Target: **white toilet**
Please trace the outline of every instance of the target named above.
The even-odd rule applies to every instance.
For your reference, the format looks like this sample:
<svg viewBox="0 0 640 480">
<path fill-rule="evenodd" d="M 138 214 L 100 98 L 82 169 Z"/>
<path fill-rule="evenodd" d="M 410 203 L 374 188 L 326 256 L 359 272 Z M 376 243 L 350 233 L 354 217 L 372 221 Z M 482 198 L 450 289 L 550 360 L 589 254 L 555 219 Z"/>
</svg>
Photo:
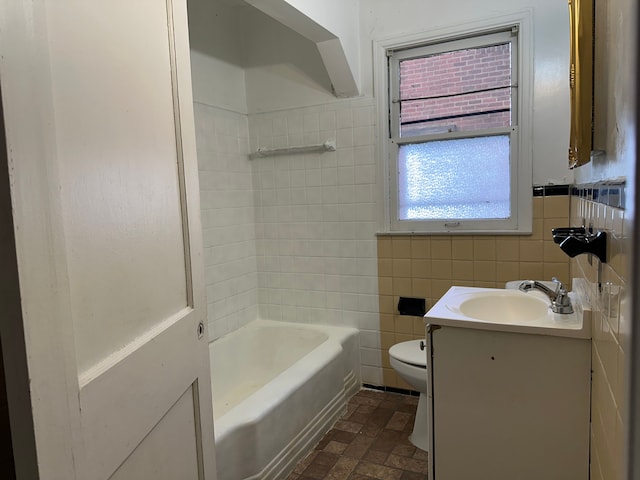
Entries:
<svg viewBox="0 0 640 480">
<path fill-rule="evenodd" d="M 390 364 L 401 378 L 410 385 L 416 391 L 420 392 L 419 401 L 417 408 L 413 431 L 409 439 L 415 446 L 423 450 L 428 451 L 428 431 L 427 390 L 427 362 L 426 351 L 420 348 L 420 340 L 413 340 L 399 343 L 392 346 L 389 350 Z"/>
</svg>

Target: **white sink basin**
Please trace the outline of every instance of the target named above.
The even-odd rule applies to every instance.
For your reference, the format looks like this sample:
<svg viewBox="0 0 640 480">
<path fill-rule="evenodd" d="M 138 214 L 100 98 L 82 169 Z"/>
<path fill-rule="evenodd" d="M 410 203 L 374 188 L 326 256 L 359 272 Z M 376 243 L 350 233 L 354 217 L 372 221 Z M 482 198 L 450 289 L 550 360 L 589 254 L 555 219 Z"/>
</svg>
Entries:
<svg viewBox="0 0 640 480">
<path fill-rule="evenodd" d="M 549 298 L 539 291 L 523 292 L 518 290 L 465 287 L 453 286 L 443 296 L 425 315 L 425 322 L 429 324 L 488 330 L 579 338 L 591 338 L 591 327 L 590 310 L 584 310 L 577 296 L 573 292 L 569 293 L 575 312 L 570 314 L 560 314 L 552 312 Z"/>
<path fill-rule="evenodd" d="M 486 292 L 473 293 L 460 303 L 459 310 L 463 315 L 480 320 L 509 323 L 520 322 L 528 322 L 547 314 L 550 304 L 549 300 L 518 291 L 508 290 L 502 291 L 498 290 Z"/>
</svg>

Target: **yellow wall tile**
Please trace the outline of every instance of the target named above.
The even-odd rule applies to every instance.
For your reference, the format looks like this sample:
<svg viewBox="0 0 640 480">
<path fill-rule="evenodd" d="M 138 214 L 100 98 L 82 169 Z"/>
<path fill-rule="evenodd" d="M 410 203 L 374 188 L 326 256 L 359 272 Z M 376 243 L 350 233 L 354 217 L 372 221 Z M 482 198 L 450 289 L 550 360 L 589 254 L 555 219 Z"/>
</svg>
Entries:
<svg viewBox="0 0 640 480">
<path fill-rule="evenodd" d="M 474 261 L 474 281 L 491 282 L 496 282 L 496 262 L 492 261 Z"/>
<path fill-rule="evenodd" d="M 381 332 L 395 332 L 394 328 L 395 326 L 394 322 L 394 318 L 392 314 L 381 314 L 380 317 L 380 328 Z"/>
<path fill-rule="evenodd" d="M 392 285 L 392 277 L 385 277 L 379 276 L 378 279 L 378 283 L 379 295 L 391 295 L 393 294 Z"/>
<path fill-rule="evenodd" d="M 394 326 L 395 330 L 394 330 L 396 334 L 413 334 L 413 317 L 405 315 L 394 315 Z"/>
<path fill-rule="evenodd" d="M 382 334 L 389 334 L 388 329 L 393 328 L 395 332 L 393 337 L 385 336 L 387 344 L 393 339 L 393 343 L 424 337 L 422 318 L 398 316 L 396 308 L 399 296 L 408 296 L 427 299 L 427 311 L 452 285 L 503 288 L 506 281 L 528 279 L 547 280 L 551 271 L 564 282 L 569 278 L 570 261 L 551 240 L 550 228 L 569 225 L 569 197 L 535 197 L 533 201 L 533 230 L 531 235 L 509 236 L 498 235 L 476 236 L 432 236 L 424 235 L 378 237 L 380 306 L 381 312 L 380 322 Z M 576 202 L 573 210 L 577 213 L 588 206 Z M 399 384 L 399 379 L 388 374 L 386 378 Z M 614 215 L 607 210 L 606 215 L 613 221 Z M 575 271 L 581 271 L 582 267 L 576 262 Z M 404 324 L 401 318 L 408 318 L 412 320 Z"/>
<path fill-rule="evenodd" d="M 622 240 L 616 244 L 618 236 L 610 231 L 621 228 L 616 223 L 623 219 L 623 210 L 605 206 L 594 202 L 572 197 L 572 213 L 580 222 L 583 216 L 586 224 L 592 223 L 597 226 L 602 226 L 609 231 L 611 240 L 608 263 L 602 264 L 595 258 L 581 254 L 570 261 L 570 270 L 572 275 L 586 280 L 592 305 L 593 360 L 591 452 L 593 478 L 620 478 L 624 458 L 626 421 L 625 416 L 626 409 L 627 369 L 625 356 L 626 334 L 622 332 L 628 327 L 624 327 L 626 308 L 619 304 L 624 288 L 628 258 L 623 258 L 629 241 Z M 553 264 L 545 264 L 547 268 L 552 268 Z M 602 284 L 602 291 L 597 285 Z"/>
<path fill-rule="evenodd" d="M 544 197 L 534 197 L 533 200 L 532 204 L 533 208 L 533 215 L 532 215 L 534 219 L 539 218 L 543 218 L 544 214 Z"/>
<path fill-rule="evenodd" d="M 392 267 L 393 277 L 412 277 L 411 268 L 411 259 L 395 258 L 392 261 Z"/>
<path fill-rule="evenodd" d="M 457 281 L 458 280 L 474 280 L 474 262 L 469 260 L 452 260 L 452 278 Z"/>
<path fill-rule="evenodd" d="M 474 286 L 481 288 L 498 288 L 501 286 L 496 283 L 498 282 L 484 281 L 474 281 Z"/>
<path fill-rule="evenodd" d="M 394 296 L 412 296 L 412 279 L 409 277 L 393 277 L 393 292 Z M 395 313 L 395 306 L 398 304 L 395 301 L 394 308 Z"/>
<path fill-rule="evenodd" d="M 496 259 L 499 261 L 519 261 L 519 247 L 520 241 L 518 238 L 506 237 L 504 238 L 498 238 L 496 241 Z"/>
<path fill-rule="evenodd" d="M 381 363 L 382 367 L 387 369 L 391 369 L 393 368 L 391 365 L 388 353 L 388 350 L 385 350 L 381 351 Z"/>
<path fill-rule="evenodd" d="M 529 239 L 534 240 L 542 240 L 544 236 L 544 219 L 533 219 L 532 224 L 532 233 L 529 237 Z"/>
<path fill-rule="evenodd" d="M 414 338 L 413 334 L 410 334 L 396 333 L 396 343 L 397 343 L 414 340 Z"/>
<path fill-rule="evenodd" d="M 391 368 L 383 368 L 383 381 L 386 386 L 395 387 L 397 388 L 397 376 L 395 371 Z"/>
<path fill-rule="evenodd" d="M 424 338 L 426 334 L 425 329 L 424 317 L 412 317 L 414 318 L 413 327 L 413 331 L 414 335 L 416 335 L 422 338 Z"/>
<path fill-rule="evenodd" d="M 411 259 L 427 259 L 431 257 L 431 241 L 430 237 L 426 236 L 411 236 Z"/>
<path fill-rule="evenodd" d="M 452 285 L 451 280 L 447 280 L 433 279 L 432 282 L 432 298 L 436 300 L 446 293 Z"/>
<path fill-rule="evenodd" d="M 519 262 L 497 262 L 496 271 L 496 281 L 501 283 L 505 283 L 509 281 L 516 280 L 521 280 L 520 276 Z"/>
<path fill-rule="evenodd" d="M 561 281 L 566 287 L 569 291 L 571 286 L 570 282 L 569 271 L 569 267 L 567 263 L 544 263 L 543 270 L 543 279 L 548 280 L 554 277 Z"/>
<path fill-rule="evenodd" d="M 558 196 L 552 196 L 544 197 L 544 218 L 568 218 L 569 214 L 569 197 L 565 195 Z"/>
<path fill-rule="evenodd" d="M 473 238 L 469 237 L 463 237 L 461 238 L 453 238 L 451 243 L 452 245 L 452 259 L 457 260 L 473 260 L 474 256 L 473 243 Z"/>
<path fill-rule="evenodd" d="M 474 242 L 474 253 L 473 257 L 474 261 L 481 260 L 496 260 L 496 246 L 494 237 L 474 237 L 473 244 Z"/>
<path fill-rule="evenodd" d="M 452 257 L 451 237 L 446 236 L 444 237 L 433 237 L 431 240 L 431 258 L 434 259 L 444 260 L 445 259 L 451 259 Z"/>
<path fill-rule="evenodd" d="M 394 259 L 407 259 L 411 258 L 411 241 L 410 237 L 406 236 L 392 236 L 392 254 Z"/>
<path fill-rule="evenodd" d="M 520 240 L 520 251 L 519 260 L 522 262 L 538 262 L 542 263 L 543 259 L 543 240 Z"/>
<path fill-rule="evenodd" d="M 412 278 L 412 296 L 419 298 L 427 298 L 431 297 L 431 279 Z"/>
<path fill-rule="evenodd" d="M 393 303 L 393 296 L 389 295 L 379 295 L 379 308 L 381 314 L 392 314 L 396 311 Z"/>
<path fill-rule="evenodd" d="M 378 258 L 392 258 L 391 237 L 389 236 L 378 236 L 377 238 Z"/>
<path fill-rule="evenodd" d="M 412 260 L 412 273 L 414 277 L 418 278 L 427 279 L 432 277 L 431 264 L 431 260 L 425 259 L 421 259 L 417 260 Z"/>
<path fill-rule="evenodd" d="M 397 388 L 399 388 L 407 390 L 414 390 L 413 388 L 400 377 L 398 375 L 396 386 L 397 384 Z"/>
<path fill-rule="evenodd" d="M 378 275 L 381 276 L 390 277 L 393 275 L 392 262 L 392 258 L 378 258 Z"/>
<path fill-rule="evenodd" d="M 431 262 L 431 266 L 432 276 L 435 279 L 452 279 L 452 260 L 437 260 L 433 259 Z"/>
<path fill-rule="evenodd" d="M 380 337 L 381 345 L 381 349 L 384 351 L 388 351 L 388 349 L 396 343 L 396 338 L 395 333 L 383 332 L 381 332 Z"/>
<path fill-rule="evenodd" d="M 537 280 L 545 280 L 544 273 L 543 264 L 539 262 L 520 262 L 520 269 L 519 279 L 524 280 L 528 279 Z"/>
<path fill-rule="evenodd" d="M 560 249 L 559 245 L 551 241 L 543 241 L 543 258 L 545 263 L 549 262 L 562 263 L 568 263 L 569 256 Z"/>
</svg>

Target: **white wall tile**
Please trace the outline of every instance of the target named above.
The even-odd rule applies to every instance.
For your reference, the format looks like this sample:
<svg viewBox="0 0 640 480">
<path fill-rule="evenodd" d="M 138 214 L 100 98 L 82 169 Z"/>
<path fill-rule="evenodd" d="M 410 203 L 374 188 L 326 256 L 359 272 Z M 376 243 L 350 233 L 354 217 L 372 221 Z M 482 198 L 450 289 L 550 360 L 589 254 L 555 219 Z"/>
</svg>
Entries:
<svg viewBox="0 0 640 480">
<path fill-rule="evenodd" d="M 287 137 L 289 146 L 335 139 L 337 152 L 257 159 L 251 163 L 254 187 L 256 251 L 258 256 L 259 312 L 262 317 L 299 322 L 316 322 L 359 327 L 364 334 L 362 368 L 368 372 L 367 383 L 381 384 L 380 351 L 377 288 L 377 268 L 375 200 L 376 162 L 375 157 L 373 103 L 371 99 L 338 102 L 328 107 L 295 109 L 288 111 L 251 115 L 249 138 L 266 145 L 281 142 L 276 137 Z"/>
<path fill-rule="evenodd" d="M 375 241 L 375 199 L 376 165 L 373 129 L 374 121 L 372 100 L 360 100 L 334 103 L 330 108 L 309 108 L 244 116 L 195 104 L 208 301 L 208 318 L 212 339 L 226 334 L 258 317 L 305 323 L 313 322 L 354 326 L 361 329 L 363 379 L 366 383 L 382 384 L 377 304 L 377 263 Z M 248 153 L 259 147 L 270 148 L 318 143 L 327 140 L 336 140 L 337 152 L 248 160 Z"/>
<path fill-rule="evenodd" d="M 211 340 L 227 334 L 256 318 L 258 310 L 258 281 L 256 240 L 253 189 L 253 171 L 248 159 L 250 135 L 247 116 L 218 109 L 207 105 L 196 103 L 194 109 L 196 128 L 196 141 L 200 174 L 201 205 L 205 256 L 205 272 L 207 303 L 207 315 Z M 258 137 L 270 138 L 273 133 L 273 124 L 269 118 L 264 118 L 256 124 Z M 275 185 L 275 181 L 270 177 L 263 181 L 265 186 Z"/>
</svg>

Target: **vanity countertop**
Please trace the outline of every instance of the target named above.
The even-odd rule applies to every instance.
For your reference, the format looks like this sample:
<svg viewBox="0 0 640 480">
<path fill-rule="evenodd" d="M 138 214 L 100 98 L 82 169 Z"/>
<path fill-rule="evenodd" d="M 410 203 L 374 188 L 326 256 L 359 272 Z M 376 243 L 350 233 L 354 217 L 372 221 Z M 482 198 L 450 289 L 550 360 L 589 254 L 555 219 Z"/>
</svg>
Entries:
<svg viewBox="0 0 640 480">
<path fill-rule="evenodd" d="M 585 339 L 591 338 L 591 311 L 584 308 L 579 296 L 573 292 L 568 293 L 575 311 L 570 314 L 559 314 L 551 311 L 550 302 L 547 296 L 537 290 L 526 293 L 516 290 L 452 286 L 424 316 L 425 323 L 446 326 L 517 333 L 544 335 Z"/>
</svg>

